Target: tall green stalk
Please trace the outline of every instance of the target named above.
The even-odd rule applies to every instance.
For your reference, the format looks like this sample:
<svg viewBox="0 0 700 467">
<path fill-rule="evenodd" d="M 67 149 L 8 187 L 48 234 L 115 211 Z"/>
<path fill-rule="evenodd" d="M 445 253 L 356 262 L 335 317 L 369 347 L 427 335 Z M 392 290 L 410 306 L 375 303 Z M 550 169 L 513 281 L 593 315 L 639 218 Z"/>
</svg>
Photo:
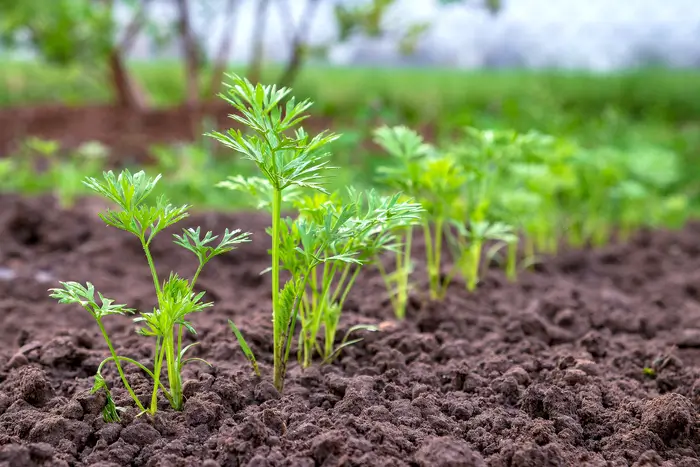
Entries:
<svg viewBox="0 0 700 467">
<path fill-rule="evenodd" d="M 283 359 L 283 355 L 285 343 L 281 339 L 283 332 L 282 326 L 286 326 L 286 323 L 280 323 L 279 299 L 280 285 L 280 232 L 281 212 L 282 194 L 280 189 L 273 187 L 272 208 L 272 246 L 271 250 L 272 298 L 273 334 L 273 383 L 279 392 L 283 391 L 285 375 L 285 365 Z"/>
<path fill-rule="evenodd" d="M 508 243 L 507 248 L 506 271 L 506 276 L 509 281 L 514 282 L 517 278 L 517 262 L 518 244 L 517 240 Z"/>
<path fill-rule="evenodd" d="M 470 292 L 475 290 L 479 281 L 480 275 L 479 273 L 480 267 L 483 243 L 481 239 L 474 239 L 468 249 L 468 254 L 467 270 L 466 274 L 467 278 L 467 288 Z"/>
<path fill-rule="evenodd" d="M 283 390 L 287 364 L 298 313 L 304 313 L 303 291 L 313 267 L 305 264 L 306 248 L 311 241 L 309 237 L 299 238 L 298 224 L 287 226 L 289 231 L 283 232 L 281 215 L 282 203 L 294 198 L 294 191 L 307 190 L 325 193 L 324 179 L 329 153 L 322 151 L 326 145 L 337 139 L 337 135 L 324 133 L 311 137 L 299 125 L 307 117 L 304 113 L 311 105 L 310 101 L 297 101 L 290 95 L 291 89 L 252 83 L 247 79 L 229 74 L 230 82 L 225 84 L 227 92 L 219 96 L 233 106 L 237 113 L 231 117 L 252 131 L 246 134 L 237 129 L 230 129 L 225 133 L 215 131 L 207 134 L 255 164 L 263 177 L 232 176 L 218 186 L 248 193 L 257 201 L 257 207 L 271 209 L 272 223 L 270 232 L 272 243 L 271 254 L 273 341 L 273 384 L 279 391 Z M 230 322 L 242 349 L 256 369 L 255 357 L 240 331 Z M 291 273 L 291 278 L 282 286 L 280 276 L 282 268 Z"/>
</svg>

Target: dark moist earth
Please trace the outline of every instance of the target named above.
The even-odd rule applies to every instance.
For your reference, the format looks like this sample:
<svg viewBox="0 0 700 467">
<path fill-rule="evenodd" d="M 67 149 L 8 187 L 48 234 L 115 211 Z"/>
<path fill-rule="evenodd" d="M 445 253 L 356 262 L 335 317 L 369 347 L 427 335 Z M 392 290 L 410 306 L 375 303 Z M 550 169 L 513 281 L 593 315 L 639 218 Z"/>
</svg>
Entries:
<svg viewBox="0 0 700 467">
<path fill-rule="evenodd" d="M 135 418 L 136 412 L 112 369 L 107 373 L 117 404 L 129 407 L 121 423 L 105 424 L 100 415 L 105 396 L 88 394 L 98 363 L 109 354 L 92 318 L 77 306 L 57 305 L 46 292 L 60 280 L 92 281 L 105 295 L 144 310 L 153 306 L 152 286 L 140 247 L 128 234 L 103 226 L 95 215 L 100 205 L 86 200 L 75 211 L 59 212 L 50 198 L 32 200 L 3 195 L 0 204 L 0 465 L 332 466 L 699 466 L 700 436 L 697 414 L 700 397 L 700 224 L 676 233 L 641 233 L 629 244 L 594 251 L 566 252 L 510 285 L 498 271 L 490 272 L 477 293 L 469 294 L 456 282 L 444 303 L 423 304 L 422 268 L 406 322 L 395 324 L 381 282 L 373 271 L 362 274 L 343 316 L 343 329 L 357 323 L 381 323 L 384 329 L 345 351 L 334 364 L 302 371 L 293 363 L 283 397 L 270 385 L 271 342 L 269 278 L 257 275 L 268 263 L 264 216 L 197 214 L 186 223 L 221 232 L 226 227 L 253 230 L 256 241 L 210 263 L 199 283 L 217 306 L 193 318 L 201 343 L 195 355 L 209 360 L 214 367 L 191 366 L 186 370 L 185 407 L 179 414 L 163 405 L 157 416 Z M 119 353 L 143 361 L 151 360 L 152 341 L 136 335 L 130 319 L 118 317 L 107 321 Z M 154 254 L 162 275 L 172 269 L 191 275 L 194 261 L 164 234 L 155 241 Z M 239 324 L 262 364 L 264 379 L 255 378 L 226 323 L 230 317 Z M 150 388 L 144 376 L 130 368 L 128 376 L 145 401 Z"/>
</svg>

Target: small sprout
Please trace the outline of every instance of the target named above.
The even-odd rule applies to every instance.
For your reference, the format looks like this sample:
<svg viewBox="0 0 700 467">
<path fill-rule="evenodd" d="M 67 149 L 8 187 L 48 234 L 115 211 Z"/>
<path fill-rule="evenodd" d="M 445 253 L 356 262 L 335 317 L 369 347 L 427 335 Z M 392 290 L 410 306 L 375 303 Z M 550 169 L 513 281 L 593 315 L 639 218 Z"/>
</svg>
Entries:
<svg viewBox="0 0 700 467">
<path fill-rule="evenodd" d="M 49 158 L 53 157 L 58 151 L 60 147 L 58 142 L 54 140 L 46 140 L 35 137 L 31 137 L 25 141 L 25 145 L 27 149 L 40 155 L 44 157 Z"/>
<path fill-rule="evenodd" d="M 153 372 L 140 363 L 117 354 L 102 323 L 104 317 L 114 314 L 135 313 L 132 309 L 104 297 L 89 282 L 84 286 L 75 282 L 61 282 L 62 288 L 51 289 L 51 296 L 61 303 L 70 303 L 82 305 L 95 319 L 109 348 L 111 356 L 102 362 L 95 379 L 94 391 L 102 389 L 107 390 L 108 402 L 104 415 L 105 420 L 119 420 L 105 381 L 100 372 L 104 364 L 111 361 L 116 366 L 125 387 L 141 412 L 152 414 L 156 413 L 159 391 L 163 394 L 175 410 L 183 409 L 182 380 L 182 368 L 189 362 L 199 361 L 208 365 L 207 361 L 197 358 L 185 358 L 186 354 L 196 343 L 182 346 L 184 330 L 195 336 L 196 332 L 188 316 L 211 307 L 213 303 L 203 301 L 204 292 L 194 292 L 195 283 L 205 264 L 215 256 L 231 251 L 241 243 L 247 242 L 250 234 L 227 229 L 219 241 L 214 243 L 219 237 L 209 232 L 202 235 L 200 227 L 183 230 L 183 235 L 174 235 L 175 243 L 194 253 L 200 263 L 191 281 L 171 272 L 169 278 L 161 284 L 150 250 L 150 245 L 158 233 L 187 217 L 189 205 L 173 206 L 163 197 L 158 198 L 154 204 L 148 204 L 148 198 L 153 192 L 160 177 L 150 178 L 142 171 L 133 174 L 124 169 L 118 176 L 111 172 L 105 172 L 102 179 L 88 177 L 84 182 L 87 187 L 116 204 L 118 209 L 110 209 L 99 215 L 106 224 L 131 233 L 139 239 L 151 273 L 158 305 L 150 312 L 141 311 L 134 321 L 142 326 L 137 332 L 141 335 L 154 338 L 155 344 Z M 150 406 L 146 408 L 131 388 L 122 369 L 122 361 L 136 366 L 149 375 L 153 382 Z M 165 387 L 162 381 L 164 363 L 169 385 Z"/>
<path fill-rule="evenodd" d="M 380 331 L 380 327 L 372 325 L 355 325 L 348 329 L 340 344 L 324 359 L 324 363 L 329 363 L 333 361 L 340 353 L 342 349 L 360 342 L 364 339 L 362 338 L 357 338 L 350 340 L 349 339 L 352 334 L 358 331 L 375 332 Z"/>
<path fill-rule="evenodd" d="M 649 378 L 655 378 L 657 375 L 657 373 L 655 369 L 651 367 L 644 367 L 642 371 L 643 375 Z"/>
<path fill-rule="evenodd" d="M 105 407 L 102 409 L 103 420 L 108 423 L 115 423 L 120 422 L 121 419 L 119 415 L 119 411 L 123 411 L 123 409 L 117 407 L 114 402 L 108 387 L 103 377 L 98 373 L 95 377 L 95 381 L 93 386 L 90 391 L 91 394 L 95 394 L 101 390 L 105 391 L 106 399 Z"/>
<path fill-rule="evenodd" d="M 245 340 L 243 336 L 239 330 L 233 322 L 234 321 L 229 320 L 229 325 L 246 357 L 250 362 L 254 372 L 256 376 L 260 377 L 261 375 L 257 362 L 257 360 L 254 354 Z"/>
</svg>

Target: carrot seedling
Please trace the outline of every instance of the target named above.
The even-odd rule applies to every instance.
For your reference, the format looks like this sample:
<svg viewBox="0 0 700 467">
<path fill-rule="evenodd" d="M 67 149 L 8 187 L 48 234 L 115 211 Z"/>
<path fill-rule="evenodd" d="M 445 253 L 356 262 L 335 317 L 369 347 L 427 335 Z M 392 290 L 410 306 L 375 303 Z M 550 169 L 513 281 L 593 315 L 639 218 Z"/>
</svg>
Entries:
<svg viewBox="0 0 700 467">
<path fill-rule="evenodd" d="M 304 113 L 312 104 L 308 101 L 297 102 L 286 88 L 251 84 L 248 80 L 232 75 L 227 94 L 221 95 L 238 112 L 231 117 L 251 130 L 251 134 L 245 135 L 239 130 L 231 129 L 225 133 L 215 132 L 208 134 L 256 164 L 263 176 L 246 178 L 240 176 L 230 177 L 219 186 L 246 193 L 254 199 L 257 207 L 271 211 L 272 225 L 268 232 L 272 238 L 271 257 L 273 334 L 273 383 L 279 391 L 283 391 L 288 360 L 297 323 L 301 326 L 299 341 L 299 357 L 304 367 L 310 365 L 314 354 L 318 353 L 326 361 L 332 360 L 341 349 L 354 342 L 346 334 L 339 347 L 335 347 L 335 338 L 343 305 L 358 276 L 361 266 L 372 259 L 381 248 L 387 248 L 393 238 L 389 233 L 392 226 L 415 215 L 418 206 L 409 202 L 399 202 L 398 197 L 383 198 L 371 193 L 361 196 L 351 190 L 349 202 L 330 195 L 324 184 L 329 169 L 327 145 L 337 139 L 337 135 L 324 133 L 311 137 L 298 125 L 307 117 Z M 253 365 L 255 361 L 241 333 L 231 324 L 242 348 Z M 297 218 L 282 218 L 282 204 L 299 210 Z M 374 328 L 367 326 L 353 327 L 349 332 Z M 288 278 L 283 286 L 281 276 L 285 271 Z"/>
<path fill-rule="evenodd" d="M 230 74 L 231 83 L 227 85 L 228 91 L 220 96 L 238 111 L 230 117 L 252 131 L 252 135 L 244 135 L 240 130 L 230 129 L 226 133 L 212 132 L 207 134 L 256 164 L 263 176 L 249 180 L 237 177 L 222 185 L 234 189 L 242 189 L 256 195 L 261 199 L 259 206 L 269 206 L 272 214 L 272 226 L 270 232 L 272 238 L 271 257 L 273 334 L 273 383 L 279 391 L 283 390 L 287 362 L 297 318 L 297 308 L 307 277 L 297 272 L 281 287 L 282 256 L 291 253 L 285 249 L 292 243 L 284 243 L 284 236 L 292 227 L 282 219 L 282 205 L 289 193 L 289 189 L 300 188 L 314 191 L 327 192 L 323 185 L 328 166 L 329 153 L 323 150 L 328 144 L 337 139 L 337 135 L 324 133 L 311 137 L 298 125 L 307 117 L 304 113 L 311 105 L 310 101 L 297 102 L 293 97 L 289 98 L 290 89 L 273 86 L 253 85 L 249 80 Z"/>
<path fill-rule="evenodd" d="M 443 269 L 446 230 L 455 218 L 455 211 L 458 201 L 462 198 L 467 177 L 456 159 L 450 154 L 439 153 L 431 146 L 425 143 L 419 134 L 402 126 L 389 128 L 385 127 L 376 130 L 375 139 L 394 159 L 393 164 L 379 169 L 379 174 L 384 184 L 400 189 L 409 196 L 413 197 L 425 210 L 420 223 L 424 234 L 430 295 L 434 299 L 443 299 L 454 275 L 451 271 L 445 275 Z M 410 272 L 410 250 L 406 250 L 397 260 L 396 279 L 382 272 L 389 287 L 396 280 L 398 293 L 406 291 L 407 277 Z M 398 317 L 405 314 L 406 296 L 397 295 L 401 298 L 395 302 Z M 404 244 L 408 249 L 411 245 L 411 232 L 407 231 Z"/>
<path fill-rule="evenodd" d="M 388 166 L 383 166 L 378 169 L 378 182 L 392 189 L 411 194 L 415 194 L 417 190 L 415 183 L 421 171 L 421 161 L 433 152 L 433 147 L 425 143 L 419 134 L 403 126 L 389 127 L 384 126 L 374 130 L 374 141 L 393 157 L 395 163 Z M 410 277 L 414 269 L 412 254 L 414 225 L 423 225 L 423 216 L 418 221 L 405 225 L 392 226 L 398 241 L 398 248 L 393 252 L 394 258 L 394 270 L 388 270 L 382 262 L 381 258 L 375 258 L 375 263 L 384 281 L 396 318 L 401 319 L 405 318 L 411 284 Z"/>
<path fill-rule="evenodd" d="M 314 248 L 319 252 L 310 258 L 320 257 L 324 260 L 311 269 L 307 261 L 303 267 L 310 268 L 310 280 L 299 309 L 301 329 L 300 361 L 304 367 L 309 367 L 315 350 L 327 362 L 332 361 L 342 348 L 359 340 L 349 341 L 350 333 L 359 330 L 376 330 L 371 326 L 354 326 L 346 335 L 340 347 L 334 347 L 341 313 L 344 304 L 363 266 L 372 262 L 384 251 L 395 251 L 400 247 L 395 233 L 400 226 L 404 228 L 421 220 L 421 205 L 407 201 L 400 201 L 400 194 L 384 198 L 375 192 L 360 193 L 350 188 L 348 201 L 343 201 L 340 196 L 332 197 L 315 196 L 303 198 L 297 205 L 304 220 L 316 231 Z M 333 241 L 325 241 L 326 233 L 325 225 L 332 225 L 336 227 Z M 323 345 L 319 345 L 317 339 L 322 325 L 324 329 Z"/>
<path fill-rule="evenodd" d="M 60 302 L 80 304 L 96 319 L 111 354 L 98 368 L 94 390 L 108 389 L 101 373 L 103 366 L 110 361 L 114 363 L 127 390 L 142 413 L 154 414 L 157 409 L 157 397 L 160 390 L 175 410 L 183 409 L 182 380 L 182 369 L 188 363 L 194 361 L 207 362 L 197 358 L 186 358 L 187 353 L 195 344 L 183 345 L 184 330 L 196 335 L 195 329 L 187 319 L 190 314 L 202 311 L 214 304 L 203 301 L 204 292 L 195 293 L 194 287 L 203 267 L 214 257 L 235 249 L 238 244 L 249 241 L 249 233 L 242 233 L 238 230 L 226 231 L 216 244 L 218 237 L 209 232 L 202 236 L 200 228 L 183 230 L 182 235 L 174 235 L 175 243 L 195 254 L 199 263 L 191 282 L 172 272 L 167 280 L 160 282 L 150 248 L 157 234 L 188 216 L 188 205 L 174 206 L 161 197 L 151 204 L 147 203 L 147 199 L 154 189 L 160 177 L 150 178 L 143 171 L 132 174 L 126 169 L 117 176 L 111 171 L 103 173 L 103 180 L 88 177 L 84 183 L 89 188 L 117 205 L 119 210 L 109 210 L 98 215 L 106 224 L 131 233 L 139 239 L 151 273 L 156 295 L 157 305 L 152 312 L 140 312 L 134 321 L 143 326 L 137 331 L 142 335 L 155 338 L 153 371 L 148 370 L 144 365 L 131 359 L 117 355 L 102 323 L 104 317 L 113 314 L 133 313 L 135 311 L 105 298 L 98 291 L 96 300 L 94 286 L 88 282 L 86 286 L 73 282 L 61 282 L 62 288 L 51 289 L 51 296 Z M 133 364 L 146 373 L 153 381 L 153 389 L 149 406 L 145 407 L 130 387 L 122 369 L 123 362 Z M 108 404 L 103 414 L 106 420 L 114 420 L 117 413 L 112 404 Z M 163 371 L 167 372 L 168 384 L 167 389 L 163 382 Z"/>
</svg>

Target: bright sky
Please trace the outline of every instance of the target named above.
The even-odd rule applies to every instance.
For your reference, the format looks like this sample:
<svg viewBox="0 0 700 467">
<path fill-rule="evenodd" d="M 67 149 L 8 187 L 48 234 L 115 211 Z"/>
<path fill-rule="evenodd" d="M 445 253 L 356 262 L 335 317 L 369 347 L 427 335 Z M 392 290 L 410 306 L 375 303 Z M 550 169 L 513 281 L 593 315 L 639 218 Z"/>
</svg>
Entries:
<svg viewBox="0 0 700 467">
<path fill-rule="evenodd" d="M 388 20 L 388 25 L 395 26 L 411 20 L 433 22 L 433 28 L 421 43 L 421 57 L 434 63 L 462 66 L 481 66 L 484 62 L 518 58 L 522 64 L 537 66 L 585 67 L 604 70 L 630 64 L 640 53 L 668 57 L 677 65 L 700 64 L 700 0 L 504 0 L 505 7 L 497 17 L 491 17 L 483 11 L 463 6 L 439 7 L 437 0 L 399 0 Z M 334 48 L 330 57 L 338 62 L 350 61 L 361 50 L 365 56 L 370 52 L 379 56 L 377 61 L 384 62 L 395 52 L 391 45 L 358 40 L 353 43 Z M 248 45 L 252 30 L 252 7 L 255 0 L 243 0 L 240 19 L 236 26 L 236 47 L 232 60 L 246 60 L 250 50 Z M 268 59 L 280 58 L 286 54 L 281 15 L 273 5 L 268 30 Z M 334 23 L 329 0 L 322 0 L 323 7 L 312 26 L 312 37 L 319 43 L 334 36 Z M 212 29 L 211 16 L 202 10 L 196 19 L 199 24 Z M 306 0 L 290 0 L 297 17 Z M 218 34 L 211 34 L 211 43 L 215 42 Z"/>
</svg>

